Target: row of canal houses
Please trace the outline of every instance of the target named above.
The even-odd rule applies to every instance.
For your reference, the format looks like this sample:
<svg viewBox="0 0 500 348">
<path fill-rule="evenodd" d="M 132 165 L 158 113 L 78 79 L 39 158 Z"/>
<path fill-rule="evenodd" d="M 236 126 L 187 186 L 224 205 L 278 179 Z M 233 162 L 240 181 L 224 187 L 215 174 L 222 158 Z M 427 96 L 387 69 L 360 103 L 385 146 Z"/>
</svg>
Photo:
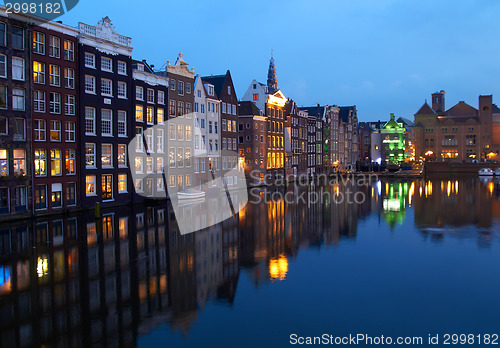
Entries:
<svg viewBox="0 0 500 348">
<path fill-rule="evenodd" d="M 355 106 L 319 105 L 312 107 L 299 107 L 295 101 L 288 99 L 278 87 L 274 58 L 270 61 L 267 84 L 253 80 L 242 99 L 238 100 L 230 72 L 220 75 L 200 76 L 187 64 L 181 52 L 173 65 L 168 61 L 164 70 L 156 70 L 144 60 L 132 59 L 132 39 L 117 33 L 107 16 L 95 26 L 80 23 L 76 28 L 57 22 L 40 23 L 34 16 L 8 15 L 0 11 L 0 220 L 71 211 L 81 209 L 142 202 L 149 197 L 168 197 L 169 189 L 182 190 L 190 188 L 207 189 L 238 184 L 238 172 L 245 173 L 249 182 L 256 183 L 281 175 L 317 174 L 352 169 L 358 157 L 357 131 L 358 124 Z"/>
</svg>

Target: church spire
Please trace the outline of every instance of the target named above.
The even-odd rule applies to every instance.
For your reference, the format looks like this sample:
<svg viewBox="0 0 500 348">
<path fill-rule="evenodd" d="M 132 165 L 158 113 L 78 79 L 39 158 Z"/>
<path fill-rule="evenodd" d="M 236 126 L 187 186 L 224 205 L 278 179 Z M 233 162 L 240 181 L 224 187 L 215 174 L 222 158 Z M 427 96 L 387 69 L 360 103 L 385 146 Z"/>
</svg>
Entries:
<svg viewBox="0 0 500 348">
<path fill-rule="evenodd" d="M 269 65 L 268 76 L 267 83 L 268 89 L 268 93 L 274 93 L 278 90 L 277 77 L 275 65 L 274 61 L 273 52 L 271 52 L 271 57 Z"/>
</svg>

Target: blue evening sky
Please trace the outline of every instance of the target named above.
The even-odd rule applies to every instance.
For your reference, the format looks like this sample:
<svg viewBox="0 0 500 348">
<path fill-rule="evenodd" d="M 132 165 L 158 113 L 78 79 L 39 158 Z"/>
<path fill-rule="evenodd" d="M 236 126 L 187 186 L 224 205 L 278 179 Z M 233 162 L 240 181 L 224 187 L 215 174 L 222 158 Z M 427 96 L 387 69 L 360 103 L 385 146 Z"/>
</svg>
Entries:
<svg viewBox="0 0 500 348">
<path fill-rule="evenodd" d="M 288 98 L 292 98 L 300 105 L 328 104 L 357 105 L 359 119 L 363 121 L 388 119 L 390 113 L 411 118 L 431 93 L 442 89 L 446 91 L 446 103 L 447 109 L 462 99 L 477 108 L 479 94 L 493 94 L 493 101 L 500 105 L 500 1 L 494 0 L 433 1 L 427 0 L 290 0 L 286 1 L 268 0 L 173 1 L 159 0 L 82 0 L 71 12 L 59 18 L 65 23 L 74 26 L 80 21 L 94 25 L 104 16 L 109 16 L 119 34 L 133 37 L 134 59 L 146 59 L 158 69 L 169 60 L 174 62 L 179 51 L 184 52 L 184 59 L 202 75 L 221 74 L 230 69 L 240 99 L 254 78 L 265 83 L 271 49 L 274 50 L 279 86 Z"/>
</svg>

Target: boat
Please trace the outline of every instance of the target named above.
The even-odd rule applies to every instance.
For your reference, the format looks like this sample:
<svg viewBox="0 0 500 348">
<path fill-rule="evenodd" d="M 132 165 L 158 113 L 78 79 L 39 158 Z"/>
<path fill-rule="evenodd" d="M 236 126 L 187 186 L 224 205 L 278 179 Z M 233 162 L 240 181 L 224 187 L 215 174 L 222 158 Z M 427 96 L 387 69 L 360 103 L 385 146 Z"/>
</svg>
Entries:
<svg viewBox="0 0 500 348">
<path fill-rule="evenodd" d="M 177 198 L 180 199 L 197 199 L 205 197 L 205 192 L 197 190 L 193 188 L 191 188 L 177 193 Z"/>
<path fill-rule="evenodd" d="M 482 176 L 493 176 L 494 174 L 493 170 L 489 168 L 481 168 L 478 172 L 479 175 Z"/>
<path fill-rule="evenodd" d="M 498 168 L 494 171 L 494 175 L 496 176 L 500 176 L 500 168 Z"/>
</svg>

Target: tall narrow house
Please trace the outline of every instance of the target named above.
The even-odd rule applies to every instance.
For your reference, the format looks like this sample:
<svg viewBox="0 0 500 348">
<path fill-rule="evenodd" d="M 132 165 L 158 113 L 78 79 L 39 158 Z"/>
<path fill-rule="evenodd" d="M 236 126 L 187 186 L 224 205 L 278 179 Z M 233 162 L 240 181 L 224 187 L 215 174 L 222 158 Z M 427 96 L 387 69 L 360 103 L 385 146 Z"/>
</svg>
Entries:
<svg viewBox="0 0 500 348">
<path fill-rule="evenodd" d="M 32 197 L 31 186 L 32 176 L 31 140 L 32 136 L 31 129 L 31 101 L 29 67 L 31 42 L 30 25 L 10 17 L 2 10 L 0 16 L 0 221 L 4 218 L 21 217 L 30 215 L 31 205 L 28 197 Z M 42 201 L 47 199 L 45 192 L 35 193 L 35 200 Z"/>
<path fill-rule="evenodd" d="M 244 101 L 252 101 L 267 118 L 267 146 L 266 171 L 274 178 L 278 175 L 285 176 L 285 148 L 284 139 L 285 131 L 286 109 L 287 99 L 278 87 L 274 58 L 271 57 L 268 72 L 267 86 L 255 80 L 253 80 L 242 99 Z"/>
<path fill-rule="evenodd" d="M 226 173 L 230 170 L 239 166 L 237 153 L 238 149 L 237 138 L 237 126 L 239 105 L 231 75 L 229 70 L 223 75 L 201 77 L 204 82 L 213 85 L 213 92 L 209 89 L 207 93 L 207 98 L 217 95 L 220 101 L 221 109 L 221 130 L 220 134 L 222 147 L 221 148 L 221 167 L 222 173 Z M 226 179 L 226 183 L 229 188 L 237 185 L 237 176 L 226 176 L 223 174 Z"/>
<path fill-rule="evenodd" d="M 129 164 L 124 161 L 123 146 L 128 144 L 133 136 L 132 109 L 133 102 L 132 89 L 132 47 L 131 38 L 120 35 L 116 32 L 109 18 L 105 17 L 95 26 L 79 23 L 79 33 L 78 38 L 80 101 L 79 105 L 80 133 L 81 138 L 80 153 L 84 159 L 81 163 L 80 168 L 85 187 L 81 194 L 83 207 L 92 207 L 97 203 L 104 205 L 116 205 L 130 202 L 131 186 L 127 183 L 124 191 L 122 178 L 129 174 Z"/>
<path fill-rule="evenodd" d="M 80 199 L 78 194 L 81 190 L 80 179 L 80 162 L 78 138 L 79 133 L 78 110 L 78 96 L 79 86 L 78 82 L 77 29 L 57 22 L 47 22 L 33 27 L 31 35 L 31 64 L 33 75 L 33 91 L 32 108 L 33 114 L 33 138 L 32 157 L 34 161 L 34 176 L 33 181 L 35 196 L 35 211 L 37 215 L 47 212 L 52 213 L 76 209 Z"/>
</svg>

